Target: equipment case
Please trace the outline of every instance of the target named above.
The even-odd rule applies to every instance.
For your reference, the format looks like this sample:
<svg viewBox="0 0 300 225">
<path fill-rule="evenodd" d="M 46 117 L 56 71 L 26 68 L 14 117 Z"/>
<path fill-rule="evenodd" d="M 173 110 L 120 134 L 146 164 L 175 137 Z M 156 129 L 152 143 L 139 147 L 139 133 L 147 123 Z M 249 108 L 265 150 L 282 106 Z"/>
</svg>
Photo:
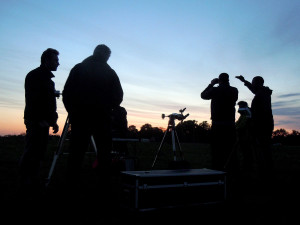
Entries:
<svg viewBox="0 0 300 225">
<path fill-rule="evenodd" d="M 182 169 L 180 170 L 162 170 L 140 171 L 121 171 L 121 206 L 136 211 L 144 211 L 162 208 L 166 208 L 184 206 L 189 206 L 205 204 L 220 203 L 224 202 L 226 199 L 226 172 L 207 169 Z"/>
</svg>

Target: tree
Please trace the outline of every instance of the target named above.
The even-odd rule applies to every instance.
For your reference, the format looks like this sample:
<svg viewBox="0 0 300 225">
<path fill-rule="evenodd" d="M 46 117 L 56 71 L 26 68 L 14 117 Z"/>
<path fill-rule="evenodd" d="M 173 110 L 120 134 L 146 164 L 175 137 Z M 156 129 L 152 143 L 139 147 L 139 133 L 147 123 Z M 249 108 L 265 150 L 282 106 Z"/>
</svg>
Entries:
<svg viewBox="0 0 300 225">
<path fill-rule="evenodd" d="M 128 128 L 128 137 L 131 138 L 138 138 L 139 134 L 138 135 L 138 130 L 137 130 L 135 125 L 130 125 Z"/>
<path fill-rule="evenodd" d="M 205 121 L 202 121 L 204 122 L 199 123 L 199 127 L 203 128 L 202 129 L 207 131 L 211 129 L 211 125 L 207 123 L 209 122 Z"/>
<path fill-rule="evenodd" d="M 141 128 L 139 132 L 141 138 L 146 138 L 154 140 L 152 141 L 157 141 L 161 139 L 163 135 L 163 131 L 160 128 L 156 127 L 152 127 L 152 125 L 148 123 L 145 123 Z"/>
<path fill-rule="evenodd" d="M 292 131 L 291 135 L 294 136 L 300 136 L 300 132 L 295 130 L 292 130 Z"/>
<path fill-rule="evenodd" d="M 275 137 L 285 137 L 289 134 L 288 133 L 285 129 L 280 128 L 282 129 L 278 129 L 273 132 L 272 136 Z"/>
<path fill-rule="evenodd" d="M 137 130 L 135 125 L 130 125 L 128 128 L 129 131 L 132 132 L 138 132 L 138 130 Z"/>
<path fill-rule="evenodd" d="M 196 130 L 198 126 L 197 121 L 195 120 L 188 120 L 186 121 L 181 122 L 176 126 L 176 130 L 178 134 L 180 141 L 189 142 L 195 142 L 196 138 Z"/>
<path fill-rule="evenodd" d="M 188 120 L 180 123 L 176 126 L 176 129 L 180 140 L 186 142 L 202 142 L 206 143 L 209 142 L 210 135 L 210 131 L 211 127 L 206 120 L 198 124 L 196 120 Z"/>
<path fill-rule="evenodd" d="M 292 130 L 291 134 L 289 134 L 286 138 L 286 143 L 290 145 L 300 145 L 300 132 L 296 131 L 297 130 Z"/>
<path fill-rule="evenodd" d="M 290 133 L 288 133 L 285 129 L 281 128 L 274 131 L 272 136 L 273 140 L 273 143 L 279 143 L 287 145 L 300 145 L 300 133 L 298 131 L 294 130 Z"/>
<path fill-rule="evenodd" d="M 204 122 L 199 123 L 198 130 L 197 128 L 197 133 L 198 141 L 203 143 L 207 143 L 210 142 L 211 129 L 211 125 L 207 123 L 209 122 L 206 121 L 202 121 Z"/>
</svg>

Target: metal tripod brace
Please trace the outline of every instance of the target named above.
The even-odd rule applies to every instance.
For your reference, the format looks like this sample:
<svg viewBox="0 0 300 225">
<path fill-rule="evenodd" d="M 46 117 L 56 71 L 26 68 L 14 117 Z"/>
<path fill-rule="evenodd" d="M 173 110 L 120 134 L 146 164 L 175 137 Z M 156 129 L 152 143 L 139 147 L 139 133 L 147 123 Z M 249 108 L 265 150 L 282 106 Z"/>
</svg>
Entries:
<svg viewBox="0 0 300 225">
<path fill-rule="evenodd" d="M 70 125 L 69 121 L 69 117 L 67 117 L 66 120 L 63 130 L 63 131 L 59 140 L 58 144 L 58 148 L 54 155 L 54 156 L 50 169 L 48 176 L 48 178 L 46 178 L 46 184 L 45 182 L 46 188 L 49 184 L 54 170 L 58 157 L 63 153 L 63 147 L 68 131 Z M 97 149 L 93 136 L 91 136 L 91 142 L 94 150 L 97 155 Z"/>
</svg>

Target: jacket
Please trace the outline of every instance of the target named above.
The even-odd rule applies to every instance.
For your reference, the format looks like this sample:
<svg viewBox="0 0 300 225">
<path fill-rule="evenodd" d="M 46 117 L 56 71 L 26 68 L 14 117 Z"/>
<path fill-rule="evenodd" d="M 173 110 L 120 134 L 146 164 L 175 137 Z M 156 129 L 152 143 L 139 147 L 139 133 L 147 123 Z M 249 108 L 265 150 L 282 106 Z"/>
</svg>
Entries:
<svg viewBox="0 0 300 225">
<path fill-rule="evenodd" d="M 232 87 L 228 84 L 221 84 L 217 87 L 214 87 L 210 84 L 201 94 L 201 98 L 205 100 L 211 100 L 211 119 L 213 122 L 226 123 L 234 123 L 235 121 L 235 108 L 236 102 L 238 98 L 238 92 L 237 88 L 233 87 Z"/>
<path fill-rule="evenodd" d="M 273 130 L 274 126 L 274 122 L 273 118 L 271 100 L 271 96 L 273 91 L 268 87 L 263 86 L 257 89 L 254 89 L 251 83 L 247 81 L 246 80 L 245 84 L 254 95 L 255 95 L 252 101 L 251 105 L 252 119 L 253 125 L 257 128 L 263 128 Z"/>
<path fill-rule="evenodd" d="M 118 77 L 116 73 L 107 63 L 100 60 L 93 56 L 91 56 L 73 67 L 65 84 L 63 92 L 63 103 L 70 116 L 80 114 L 85 115 L 96 112 L 103 112 L 107 114 L 111 114 L 112 109 L 120 105 L 123 100 L 123 91 Z"/>
<path fill-rule="evenodd" d="M 25 104 L 24 117 L 25 121 L 32 122 L 38 122 L 45 121 L 51 126 L 55 125 L 58 118 L 56 101 L 55 92 L 55 83 L 51 80 L 54 76 L 53 73 L 42 66 L 41 66 L 33 70 L 28 73 L 25 79 Z"/>
</svg>

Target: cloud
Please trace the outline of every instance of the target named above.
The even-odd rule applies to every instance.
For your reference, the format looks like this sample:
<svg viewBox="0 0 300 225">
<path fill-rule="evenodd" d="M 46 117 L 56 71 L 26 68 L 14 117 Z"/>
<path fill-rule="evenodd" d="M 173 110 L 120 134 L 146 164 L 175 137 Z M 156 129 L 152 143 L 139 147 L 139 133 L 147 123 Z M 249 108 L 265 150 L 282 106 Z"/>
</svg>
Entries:
<svg viewBox="0 0 300 225">
<path fill-rule="evenodd" d="M 273 109 L 273 114 L 276 115 L 292 116 L 299 116 L 300 114 L 300 108 L 298 107 L 284 107 L 286 108 L 281 108 Z"/>
<path fill-rule="evenodd" d="M 286 129 L 295 130 L 299 130 L 300 125 L 299 123 L 300 119 L 300 115 L 296 115 L 292 117 L 290 116 L 280 116 L 278 117 L 274 120 L 276 128 L 277 127 L 284 127 Z"/>
<path fill-rule="evenodd" d="M 291 93 L 289 94 L 279 95 L 278 98 L 284 98 L 295 97 L 300 96 L 300 93 Z"/>
<path fill-rule="evenodd" d="M 298 130 L 300 126 L 300 109 L 299 105 L 300 99 L 299 100 L 300 93 L 295 92 L 293 93 L 289 93 L 277 96 L 277 98 L 281 100 L 282 101 L 277 101 L 273 103 L 272 102 L 273 110 L 273 114 L 275 117 L 275 126 L 278 127 L 283 127 L 287 129 L 294 130 Z"/>
<path fill-rule="evenodd" d="M 298 103 L 299 103 L 300 100 L 298 99 L 294 99 L 296 100 L 282 101 L 277 101 L 272 103 L 273 108 L 277 108 L 281 107 L 294 105 Z"/>
<path fill-rule="evenodd" d="M 300 96 L 300 93 L 287 93 L 289 94 L 285 94 L 277 96 L 277 98 L 282 99 L 284 99 L 281 101 L 276 101 L 272 103 L 273 108 L 279 108 L 287 106 L 289 106 L 288 109 L 291 106 L 299 106 L 300 98 L 296 98 L 299 96 Z M 289 100 L 284 100 L 286 99 L 288 99 Z"/>
</svg>

